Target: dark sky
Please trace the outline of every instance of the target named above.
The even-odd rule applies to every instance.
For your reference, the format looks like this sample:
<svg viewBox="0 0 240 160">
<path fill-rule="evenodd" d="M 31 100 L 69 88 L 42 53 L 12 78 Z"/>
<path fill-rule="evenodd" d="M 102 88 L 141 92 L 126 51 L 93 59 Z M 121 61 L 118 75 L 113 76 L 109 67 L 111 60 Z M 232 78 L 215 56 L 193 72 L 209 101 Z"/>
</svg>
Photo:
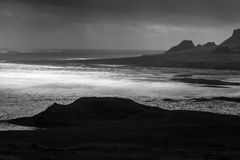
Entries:
<svg viewBox="0 0 240 160">
<path fill-rule="evenodd" d="M 29 48 L 78 48 L 123 49 L 167 49 L 183 39 L 189 39 L 193 40 L 195 44 L 211 41 L 219 43 L 230 36 L 233 29 L 240 28 L 240 0 L 0 0 L 0 47 Z"/>
</svg>

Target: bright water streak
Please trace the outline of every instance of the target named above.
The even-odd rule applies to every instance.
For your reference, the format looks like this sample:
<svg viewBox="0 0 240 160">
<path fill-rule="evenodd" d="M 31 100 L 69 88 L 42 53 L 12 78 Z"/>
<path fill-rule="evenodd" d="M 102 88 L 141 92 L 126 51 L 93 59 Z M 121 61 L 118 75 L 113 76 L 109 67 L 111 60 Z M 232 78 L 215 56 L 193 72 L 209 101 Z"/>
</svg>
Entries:
<svg viewBox="0 0 240 160">
<path fill-rule="evenodd" d="M 55 101 L 59 103 L 69 103 L 83 96 L 114 96 L 131 98 L 142 103 L 149 101 L 151 105 L 159 105 L 160 98 L 183 98 L 209 96 L 240 96 L 240 88 L 232 86 L 228 88 L 212 88 L 171 81 L 170 79 L 177 74 L 193 74 L 195 77 L 237 81 L 240 81 L 239 72 L 202 70 L 156 68 L 150 67 L 135 67 L 116 65 L 84 65 L 78 64 L 64 65 L 34 65 L 7 63 L 0 63 L 0 115 L 0 119 L 4 119 L 25 116 L 29 116 L 37 113 L 43 110 Z"/>
</svg>

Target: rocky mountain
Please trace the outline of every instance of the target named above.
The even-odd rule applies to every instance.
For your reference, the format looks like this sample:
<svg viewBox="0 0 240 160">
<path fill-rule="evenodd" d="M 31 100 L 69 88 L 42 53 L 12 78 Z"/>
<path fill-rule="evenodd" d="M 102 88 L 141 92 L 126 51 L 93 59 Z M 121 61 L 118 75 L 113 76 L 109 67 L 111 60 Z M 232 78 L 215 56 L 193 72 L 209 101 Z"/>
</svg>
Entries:
<svg viewBox="0 0 240 160">
<path fill-rule="evenodd" d="M 234 29 L 232 36 L 228 39 L 226 40 L 222 43 L 219 45 L 222 46 L 227 47 L 234 50 L 236 49 L 240 50 L 240 29 L 236 29 L 235 31 Z"/>
<path fill-rule="evenodd" d="M 214 43 L 216 42 L 209 42 L 203 45 L 202 46 L 202 47 L 207 48 L 213 48 L 218 46 Z"/>
<path fill-rule="evenodd" d="M 168 53 L 176 53 L 191 52 L 195 52 L 205 50 L 205 51 L 207 50 L 211 50 L 216 48 L 218 46 L 214 43 L 216 42 L 209 42 L 205 44 L 202 45 L 200 44 L 196 46 L 194 45 L 193 41 L 189 40 L 185 40 L 183 41 L 179 44 L 178 45 L 171 48 L 167 51 L 165 52 Z"/>
<path fill-rule="evenodd" d="M 193 41 L 189 40 L 183 40 L 181 43 L 176 46 L 173 47 L 166 52 L 168 53 L 172 53 L 185 50 L 191 49 L 195 48 L 195 44 L 194 46 Z"/>
</svg>

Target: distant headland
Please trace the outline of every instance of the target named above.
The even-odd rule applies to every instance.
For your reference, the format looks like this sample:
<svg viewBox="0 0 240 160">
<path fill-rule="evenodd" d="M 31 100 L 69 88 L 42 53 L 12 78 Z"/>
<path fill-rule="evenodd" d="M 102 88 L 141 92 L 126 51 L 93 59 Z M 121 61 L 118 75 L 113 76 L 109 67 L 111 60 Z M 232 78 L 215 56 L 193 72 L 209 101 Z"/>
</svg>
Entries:
<svg viewBox="0 0 240 160">
<path fill-rule="evenodd" d="M 90 60 L 84 61 L 80 61 L 87 63 L 95 63 L 118 64 L 136 65 L 145 66 L 154 66 L 163 67 L 186 68 L 209 69 L 217 69 L 236 70 L 240 70 L 240 28 L 233 31 L 232 36 L 220 44 L 216 46 L 215 42 L 209 42 L 203 45 L 197 44 L 199 45 L 194 45 L 193 41 L 189 40 L 184 40 L 177 45 L 173 47 L 168 50 L 163 54 L 145 55 L 137 57 L 126 58 L 110 59 Z"/>
</svg>

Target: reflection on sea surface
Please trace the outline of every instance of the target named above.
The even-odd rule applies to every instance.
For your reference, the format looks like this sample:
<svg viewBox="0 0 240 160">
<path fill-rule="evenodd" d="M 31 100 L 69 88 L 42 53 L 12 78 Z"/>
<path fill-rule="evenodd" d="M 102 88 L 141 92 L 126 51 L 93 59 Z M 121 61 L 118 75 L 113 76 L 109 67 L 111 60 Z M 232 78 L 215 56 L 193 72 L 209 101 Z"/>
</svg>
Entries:
<svg viewBox="0 0 240 160">
<path fill-rule="evenodd" d="M 187 69 L 177 69 L 150 67 L 140 67 L 117 65 L 84 65 L 80 64 L 58 65 L 34 65 L 7 63 L 0 63 L 0 102 L 0 119 L 5 119 L 24 116 L 29 116 L 37 113 L 43 110 L 54 102 L 62 103 L 66 104 L 71 102 L 82 96 L 115 96 L 131 98 L 139 102 L 162 107 L 160 102 L 162 98 L 183 98 L 217 96 L 240 96 L 240 86 L 215 87 L 203 87 L 202 85 L 177 82 L 171 80 L 174 76 L 182 74 L 191 75 L 196 78 L 215 79 L 229 81 L 240 82 L 240 74 L 236 71 L 195 70 Z"/>
</svg>

